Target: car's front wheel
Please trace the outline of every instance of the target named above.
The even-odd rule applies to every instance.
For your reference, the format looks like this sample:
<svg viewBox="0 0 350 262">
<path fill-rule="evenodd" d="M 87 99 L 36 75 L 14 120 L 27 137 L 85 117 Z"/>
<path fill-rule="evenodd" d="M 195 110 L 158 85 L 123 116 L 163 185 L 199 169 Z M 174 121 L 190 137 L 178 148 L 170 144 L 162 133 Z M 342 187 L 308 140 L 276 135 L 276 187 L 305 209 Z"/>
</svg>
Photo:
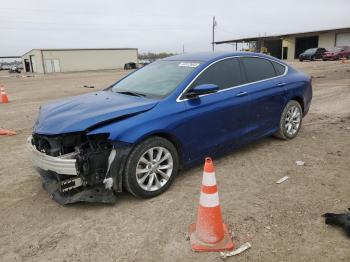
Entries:
<svg viewBox="0 0 350 262">
<path fill-rule="evenodd" d="M 277 137 L 285 140 L 289 140 L 292 139 L 296 137 L 301 127 L 302 121 L 302 108 L 298 101 L 292 100 L 288 102 L 283 111 L 280 120 L 279 131 L 274 135 Z"/>
<path fill-rule="evenodd" d="M 150 198 L 159 195 L 168 189 L 177 173 L 179 166 L 179 160 L 178 153 L 174 145 L 169 141 L 161 137 L 152 137 L 143 141 L 137 145 L 135 147 L 130 154 L 127 161 L 124 175 L 123 184 L 126 189 L 136 197 L 145 198 Z"/>
</svg>

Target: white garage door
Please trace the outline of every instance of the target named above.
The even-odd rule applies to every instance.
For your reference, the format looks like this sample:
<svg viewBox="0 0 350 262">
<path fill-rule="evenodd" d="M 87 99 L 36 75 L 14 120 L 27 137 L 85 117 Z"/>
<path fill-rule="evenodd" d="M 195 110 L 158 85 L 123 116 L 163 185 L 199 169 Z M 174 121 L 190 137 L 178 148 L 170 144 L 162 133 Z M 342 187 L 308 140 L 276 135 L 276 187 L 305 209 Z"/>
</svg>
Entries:
<svg viewBox="0 0 350 262">
<path fill-rule="evenodd" d="M 59 60 L 55 59 L 48 59 L 46 60 L 45 61 L 46 72 L 48 73 L 55 72 L 60 72 L 60 65 Z"/>
<path fill-rule="evenodd" d="M 45 64 L 46 72 L 49 73 L 53 72 L 52 61 L 53 60 L 45 60 Z"/>
<path fill-rule="evenodd" d="M 340 33 L 342 34 L 337 34 L 336 39 L 336 46 L 350 46 L 350 33 Z"/>
</svg>

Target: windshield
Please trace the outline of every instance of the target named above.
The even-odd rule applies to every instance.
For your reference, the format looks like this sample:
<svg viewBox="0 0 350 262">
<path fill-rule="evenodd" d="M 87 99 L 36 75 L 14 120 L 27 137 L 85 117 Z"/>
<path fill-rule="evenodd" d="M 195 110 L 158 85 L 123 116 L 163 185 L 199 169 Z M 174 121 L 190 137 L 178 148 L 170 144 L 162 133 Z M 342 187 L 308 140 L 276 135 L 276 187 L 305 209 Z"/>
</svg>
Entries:
<svg viewBox="0 0 350 262">
<path fill-rule="evenodd" d="M 304 53 L 308 54 L 315 53 L 317 49 L 318 48 L 310 48 L 312 49 L 307 49 Z"/>
<path fill-rule="evenodd" d="M 341 51 L 342 48 L 340 47 L 336 47 L 332 48 L 328 51 L 332 52 L 336 52 Z"/>
<path fill-rule="evenodd" d="M 157 61 L 146 66 L 138 70 L 119 82 L 112 86 L 112 91 L 120 93 L 156 98 L 161 98 L 165 97 L 178 87 L 178 86 L 194 69 L 200 65 L 200 62 L 186 61 Z"/>
</svg>

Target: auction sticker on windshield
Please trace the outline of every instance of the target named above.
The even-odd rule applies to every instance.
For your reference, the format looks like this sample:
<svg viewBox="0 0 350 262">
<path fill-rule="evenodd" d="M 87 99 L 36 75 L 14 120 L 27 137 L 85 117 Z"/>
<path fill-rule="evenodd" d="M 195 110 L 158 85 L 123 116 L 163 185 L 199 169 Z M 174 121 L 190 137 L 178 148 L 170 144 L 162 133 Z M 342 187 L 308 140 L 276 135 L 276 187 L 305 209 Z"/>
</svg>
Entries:
<svg viewBox="0 0 350 262">
<path fill-rule="evenodd" d="M 186 67 L 190 67 L 195 68 L 199 66 L 201 64 L 199 63 L 194 63 L 186 62 L 182 62 L 177 66 Z"/>
</svg>

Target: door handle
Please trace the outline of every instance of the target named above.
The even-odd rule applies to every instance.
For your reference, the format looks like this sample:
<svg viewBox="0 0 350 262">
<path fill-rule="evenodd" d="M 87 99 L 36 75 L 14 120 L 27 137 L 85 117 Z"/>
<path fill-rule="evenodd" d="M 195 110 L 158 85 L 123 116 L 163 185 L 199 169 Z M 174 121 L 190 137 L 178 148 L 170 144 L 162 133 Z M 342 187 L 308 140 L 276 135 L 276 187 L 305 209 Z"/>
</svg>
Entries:
<svg viewBox="0 0 350 262">
<path fill-rule="evenodd" d="M 236 94 L 236 97 L 240 97 L 245 96 L 249 93 L 245 92 L 238 92 L 240 93 Z"/>
<path fill-rule="evenodd" d="M 282 87 L 286 85 L 286 83 L 278 83 L 277 85 L 278 87 Z"/>
</svg>

